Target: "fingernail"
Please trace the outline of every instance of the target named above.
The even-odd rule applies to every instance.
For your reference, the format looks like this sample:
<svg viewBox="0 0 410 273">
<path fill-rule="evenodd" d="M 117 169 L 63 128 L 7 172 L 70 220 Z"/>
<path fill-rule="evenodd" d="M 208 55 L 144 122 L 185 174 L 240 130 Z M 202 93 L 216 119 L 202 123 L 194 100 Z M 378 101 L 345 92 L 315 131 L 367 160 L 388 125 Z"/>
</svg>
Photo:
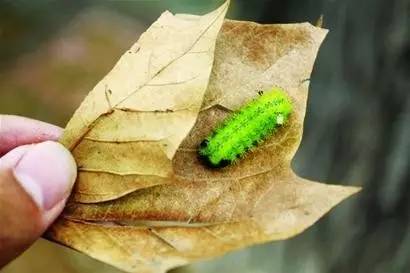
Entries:
<svg viewBox="0 0 410 273">
<path fill-rule="evenodd" d="M 75 162 L 69 151 L 60 144 L 55 142 L 48 141 L 34 145 L 29 149 L 20 160 L 14 169 L 14 175 L 26 192 L 30 195 L 40 208 L 48 211 L 68 196 L 75 181 L 77 172 Z"/>
</svg>

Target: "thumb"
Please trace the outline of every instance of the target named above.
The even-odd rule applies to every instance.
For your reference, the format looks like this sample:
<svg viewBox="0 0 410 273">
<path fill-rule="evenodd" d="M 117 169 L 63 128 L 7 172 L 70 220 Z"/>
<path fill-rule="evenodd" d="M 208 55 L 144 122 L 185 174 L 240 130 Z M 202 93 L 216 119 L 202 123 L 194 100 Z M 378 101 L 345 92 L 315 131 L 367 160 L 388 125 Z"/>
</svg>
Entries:
<svg viewBox="0 0 410 273">
<path fill-rule="evenodd" d="M 76 177 L 76 165 L 71 155 L 62 145 L 55 142 L 48 141 L 41 144 L 21 146 L 13 150 L 0 159 L 0 268 L 27 248 L 39 237 L 62 211 Z"/>
</svg>

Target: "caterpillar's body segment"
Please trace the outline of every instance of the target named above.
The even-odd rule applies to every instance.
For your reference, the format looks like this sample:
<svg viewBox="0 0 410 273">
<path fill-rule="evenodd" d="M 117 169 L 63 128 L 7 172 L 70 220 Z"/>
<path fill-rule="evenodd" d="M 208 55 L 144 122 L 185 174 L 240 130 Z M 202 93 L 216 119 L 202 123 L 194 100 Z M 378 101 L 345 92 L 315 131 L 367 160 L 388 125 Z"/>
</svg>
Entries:
<svg viewBox="0 0 410 273">
<path fill-rule="evenodd" d="M 199 148 L 199 156 L 208 166 L 216 168 L 226 166 L 232 163 L 236 159 L 241 157 L 251 148 L 261 142 L 268 136 L 275 132 L 278 127 L 286 123 L 292 111 L 292 106 L 291 101 L 283 90 L 276 88 L 272 90 L 263 92 L 258 92 L 260 96 L 248 103 L 221 123 L 219 127 L 213 131 L 213 133 L 202 142 Z"/>
</svg>

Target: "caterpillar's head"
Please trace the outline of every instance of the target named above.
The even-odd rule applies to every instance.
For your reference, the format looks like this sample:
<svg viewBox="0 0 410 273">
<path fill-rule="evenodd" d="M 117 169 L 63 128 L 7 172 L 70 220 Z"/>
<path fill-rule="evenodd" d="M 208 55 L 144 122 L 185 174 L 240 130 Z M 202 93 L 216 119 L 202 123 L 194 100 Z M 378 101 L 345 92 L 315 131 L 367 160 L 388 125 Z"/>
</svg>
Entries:
<svg viewBox="0 0 410 273">
<path fill-rule="evenodd" d="M 206 149 L 209 143 L 209 139 L 205 139 L 200 143 L 199 148 L 200 146 L 199 157 L 200 161 L 204 163 L 207 167 L 214 168 L 221 168 L 230 165 L 232 162 L 229 160 L 222 160 L 217 163 L 212 162 L 207 152 L 206 153 Z"/>
</svg>

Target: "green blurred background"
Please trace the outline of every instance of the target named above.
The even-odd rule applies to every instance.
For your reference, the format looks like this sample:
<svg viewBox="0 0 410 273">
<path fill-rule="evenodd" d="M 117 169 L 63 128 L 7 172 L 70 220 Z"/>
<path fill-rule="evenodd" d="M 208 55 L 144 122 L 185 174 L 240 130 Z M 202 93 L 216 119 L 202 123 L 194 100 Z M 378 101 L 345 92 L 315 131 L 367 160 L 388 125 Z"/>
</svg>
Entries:
<svg viewBox="0 0 410 273">
<path fill-rule="evenodd" d="M 268 243 L 233 253 L 209 262 L 199 263 L 174 271 L 178 272 L 317 273 L 389 273 L 410 272 L 410 185 L 409 162 L 410 138 L 410 0 L 264 0 L 233 0 L 228 17 L 233 19 L 250 20 L 264 23 L 313 22 L 323 13 L 325 27 L 331 30 L 321 49 L 312 75 L 304 137 L 293 166 L 300 175 L 311 179 L 339 184 L 363 186 L 364 190 L 357 196 L 346 201 L 304 233 L 288 241 Z M 216 8 L 222 1 L 218 0 L 110 1 L 46 1 L 0 0 L 0 113 L 23 115 L 63 126 L 86 94 L 112 67 L 118 58 L 165 9 L 177 12 L 201 14 Z M 120 272 L 113 268 L 73 251 L 41 239 L 30 250 L 0 272 L 7 273 L 51 273 Z"/>
</svg>

